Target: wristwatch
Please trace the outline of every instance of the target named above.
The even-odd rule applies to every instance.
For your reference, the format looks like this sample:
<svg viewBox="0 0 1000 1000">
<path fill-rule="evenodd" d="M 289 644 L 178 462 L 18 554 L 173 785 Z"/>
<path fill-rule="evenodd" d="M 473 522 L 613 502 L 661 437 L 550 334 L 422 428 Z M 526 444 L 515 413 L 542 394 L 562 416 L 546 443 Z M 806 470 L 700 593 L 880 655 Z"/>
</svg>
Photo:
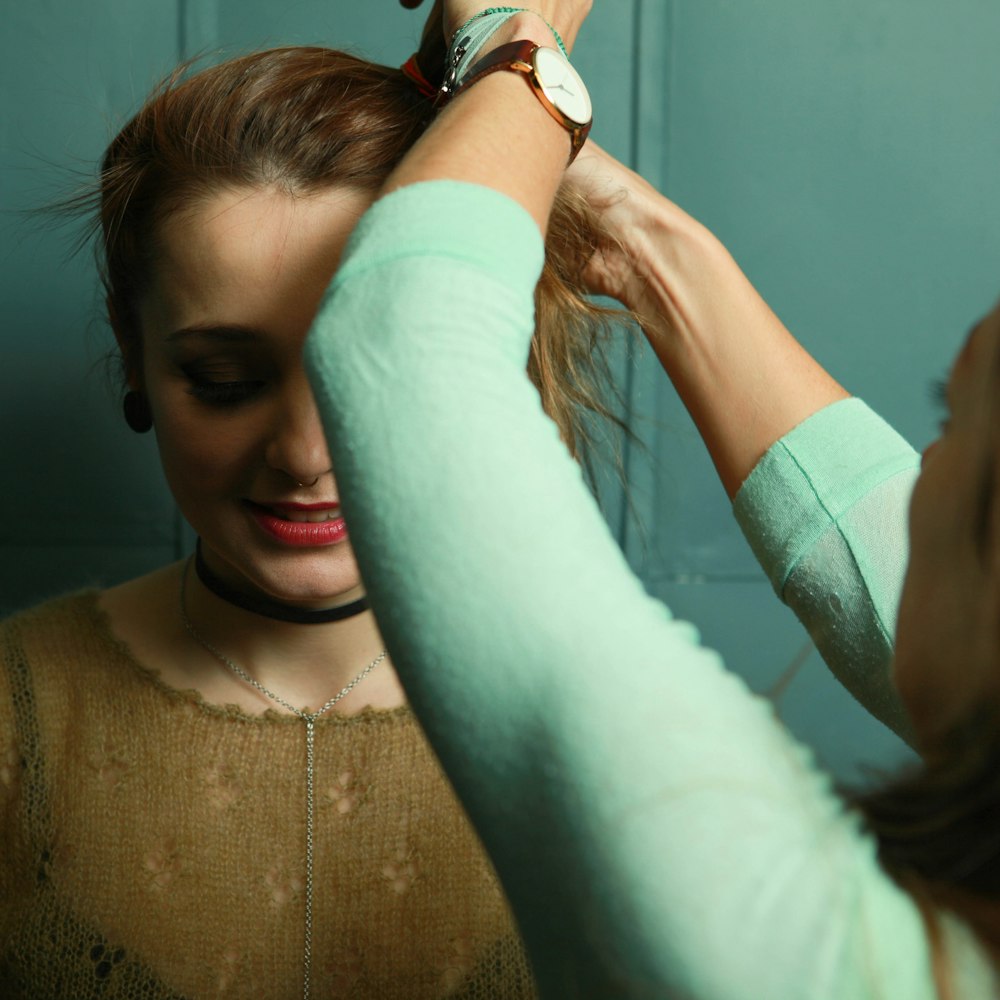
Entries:
<svg viewBox="0 0 1000 1000">
<path fill-rule="evenodd" d="M 572 145 L 569 162 L 573 161 L 585 142 L 592 125 L 592 106 L 588 91 L 580 76 L 567 59 L 558 49 L 538 45 L 530 40 L 518 40 L 499 46 L 472 67 L 465 79 L 460 81 L 453 97 L 493 72 L 507 70 L 521 73 L 541 103 L 553 118 L 569 132 Z"/>
</svg>

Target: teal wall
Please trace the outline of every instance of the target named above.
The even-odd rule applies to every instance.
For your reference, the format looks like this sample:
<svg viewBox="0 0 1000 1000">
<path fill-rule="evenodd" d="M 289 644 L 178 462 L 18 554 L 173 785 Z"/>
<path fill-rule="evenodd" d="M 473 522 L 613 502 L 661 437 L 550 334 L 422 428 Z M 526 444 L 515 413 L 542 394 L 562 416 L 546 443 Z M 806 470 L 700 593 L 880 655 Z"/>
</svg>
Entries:
<svg viewBox="0 0 1000 1000">
<path fill-rule="evenodd" d="M 720 235 L 783 319 L 833 373 L 923 447 L 934 431 L 924 385 L 942 373 L 969 325 L 1000 294 L 1000 63 L 996 56 L 1000 9 L 995 0 L 839 0 L 835 4 L 780 0 L 599 0 L 575 57 L 596 96 L 597 137 Z M 68 236 L 18 212 L 64 192 L 74 173 L 89 170 L 106 141 L 156 79 L 179 60 L 199 53 L 292 42 L 346 45 L 386 62 L 401 62 L 413 47 L 420 19 L 389 0 L 303 0 L 291 6 L 253 0 L 47 0 L 34 4 L 6 4 L 0 50 L 0 315 L 2 319 L 0 490 L 0 609 L 12 609 L 73 586 L 118 581 L 188 552 L 192 540 L 163 486 L 152 440 L 125 431 L 100 360 L 109 347 L 89 256 L 67 257 Z M 794 661 L 803 663 L 778 703 L 783 716 L 841 776 L 853 776 L 859 761 L 894 762 L 902 749 L 829 679 L 799 626 L 774 600 L 728 515 L 727 503 L 683 410 L 647 351 L 622 348 L 618 366 L 648 452 L 630 448 L 626 457 L 636 518 L 622 514 L 621 496 L 609 496 L 609 518 L 650 589 L 692 620 L 757 690 L 768 690 Z"/>
</svg>

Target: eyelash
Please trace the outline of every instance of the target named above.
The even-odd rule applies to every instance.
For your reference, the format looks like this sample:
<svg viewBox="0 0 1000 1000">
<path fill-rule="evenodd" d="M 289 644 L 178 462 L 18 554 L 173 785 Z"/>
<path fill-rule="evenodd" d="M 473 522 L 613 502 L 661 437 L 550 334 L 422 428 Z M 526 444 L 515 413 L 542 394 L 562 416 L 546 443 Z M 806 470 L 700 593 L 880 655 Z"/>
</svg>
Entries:
<svg viewBox="0 0 1000 1000">
<path fill-rule="evenodd" d="M 948 384 L 946 379 L 933 379 L 928 386 L 928 394 L 932 402 L 938 407 L 942 409 L 948 409 L 948 403 L 947 390 Z"/>
<path fill-rule="evenodd" d="M 948 399 L 948 379 L 941 378 L 932 380 L 928 386 L 928 396 L 935 407 L 942 415 L 940 422 L 940 429 L 943 434 L 949 424 L 950 410 Z"/>
<path fill-rule="evenodd" d="M 251 380 L 215 381 L 198 377 L 189 372 L 185 372 L 191 383 L 187 391 L 201 402 L 214 406 L 223 407 L 235 406 L 244 402 L 257 393 L 263 385 L 263 381 Z"/>
</svg>

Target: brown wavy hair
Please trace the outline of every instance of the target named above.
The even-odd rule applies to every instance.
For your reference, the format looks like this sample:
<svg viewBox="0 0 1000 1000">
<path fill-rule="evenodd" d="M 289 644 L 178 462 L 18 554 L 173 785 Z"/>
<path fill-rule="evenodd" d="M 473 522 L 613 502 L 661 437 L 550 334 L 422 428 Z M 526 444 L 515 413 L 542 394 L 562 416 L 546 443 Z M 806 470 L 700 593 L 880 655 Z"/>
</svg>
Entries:
<svg viewBox="0 0 1000 1000">
<path fill-rule="evenodd" d="M 434 106 L 401 70 L 378 65 L 345 52 L 316 47 L 286 47 L 252 53 L 194 72 L 186 65 L 166 79 L 112 141 L 102 161 L 98 190 L 71 206 L 93 212 L 100 271 L 106 294 L 108 317 L 121 345 L 124 373 L 135 372 L 141 361 L 142 343 L 137 309 L 157 262 L 157 229 L 165 218 L 201 197 L 228 186 L 273 186 L 304 194 L 339 184 L 375 192 L 436 116 Z M 620 312 L 593 304 L 585 295 L 580 272 L 598 244 L 598 227 L 586 204 L 564 191 L 559 194 L 551 216 L 544 269 L 536 294 L 536 326 L 527 370 L 572 455 L 588 466 L 595 425 L 587 414 L 598 414 L 624 427 L 611 405 L 621 408 L 613 389 L 605 347 Z M 424 73 L 432 79 L 443 72 L 443 46 L 427 32 L 420 56 Z"/>
</svg>

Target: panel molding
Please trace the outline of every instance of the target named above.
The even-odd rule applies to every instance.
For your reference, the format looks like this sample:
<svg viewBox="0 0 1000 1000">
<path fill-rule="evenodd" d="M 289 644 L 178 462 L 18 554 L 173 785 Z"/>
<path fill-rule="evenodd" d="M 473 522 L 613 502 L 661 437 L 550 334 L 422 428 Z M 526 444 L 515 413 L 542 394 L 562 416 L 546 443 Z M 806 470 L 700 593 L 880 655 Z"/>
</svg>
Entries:
<svg viewBox="0 0 1000 1000">
<path fill-rule="evenodd" d="M 669 180 L 670 133 L 674 36 L 674 0 L 635 0 L 633 27 L 633 86 L 630 166 L 661 192 L 667 192 Z M 656 495 L 656 485 L 649 454 L 629 438 L 623 442 L 622 458 L 626 483 L 632 499 L 624 498 L 616 531 L 619 543 L 633 568 L 639 573 L 647 559 L 648 536 L 637 516 L 652 514 L 648 504 Z M 663 376 L 658 362 L 639 334 L 623 370 L 624 394 L 634 433 L 642 440 L 644 429 L 655 430 L 655 400 Z M 655 454 L 654 441 L 646 441 L 651 453 Z"/>
<path fill-rule="evenodd" d="M 179 61 L 183 62 L 210 52 L 218 47 L 219 37 L 219 10 L 217 0 L 177 0 L 178 30 L 177 48 Z"/>
</svg>

